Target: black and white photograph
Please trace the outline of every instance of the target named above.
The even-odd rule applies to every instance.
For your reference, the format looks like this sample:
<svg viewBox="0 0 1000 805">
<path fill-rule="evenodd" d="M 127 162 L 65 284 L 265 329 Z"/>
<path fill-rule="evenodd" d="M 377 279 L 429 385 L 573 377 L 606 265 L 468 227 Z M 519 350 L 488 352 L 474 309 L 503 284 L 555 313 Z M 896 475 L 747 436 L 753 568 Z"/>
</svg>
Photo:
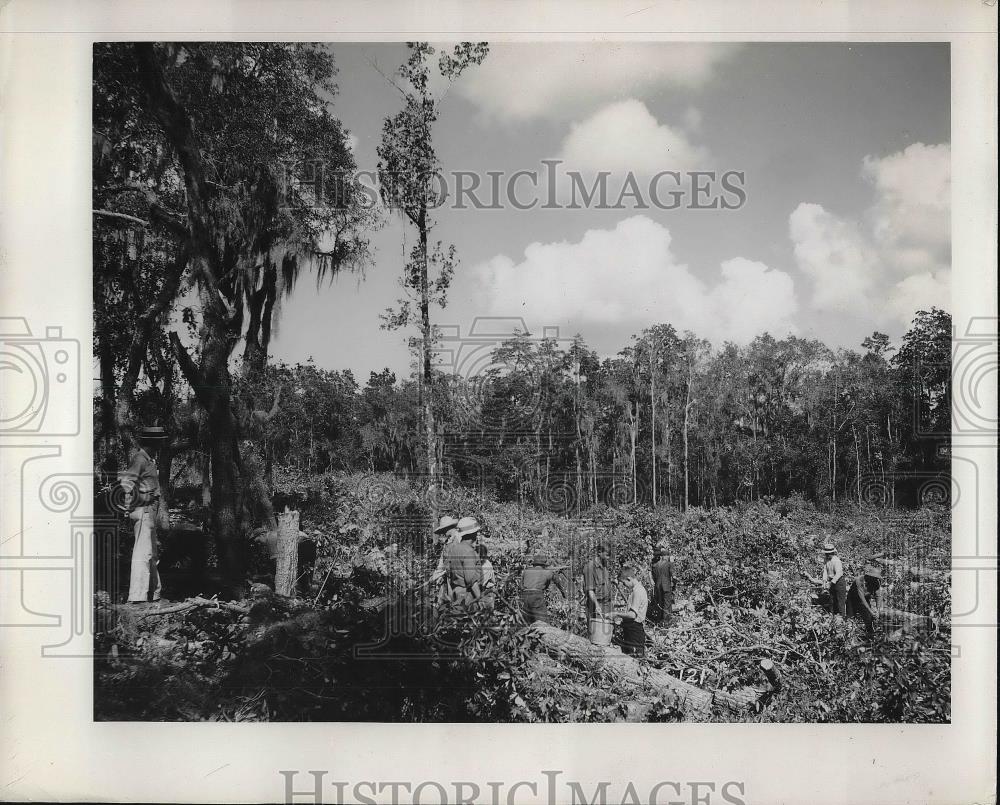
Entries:
<svg viewBox="0 0 1000 805">
<path fill-rule="evenodd" d="M 687 721 L 948 723 L 950 716 L 950 54 L 948 44 L 449 43 L 96 43 L 93 50 L 94 455 L 98 497 L 112 519 L 96 565 L 94 715 L 97 720 L 560 722 Z"/>
<path fill-rule="evenodd" d="M 3 801 L 407 805 L 961 805 L 996 801 L 998 323 L 997 12 L 991 0 L 766 0 L 742 5 L 710 0 L 506 0 L 215 0 L 8 0 L 0 3 L 0 797 Z"/>
</svg>

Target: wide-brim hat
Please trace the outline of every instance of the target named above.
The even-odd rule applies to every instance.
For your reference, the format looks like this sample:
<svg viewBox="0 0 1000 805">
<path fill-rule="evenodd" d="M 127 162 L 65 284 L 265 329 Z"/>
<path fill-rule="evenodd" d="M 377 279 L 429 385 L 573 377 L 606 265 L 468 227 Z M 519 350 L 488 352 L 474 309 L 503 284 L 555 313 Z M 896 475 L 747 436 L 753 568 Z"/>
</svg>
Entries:
<svg viewBox="0 0 1000 805">
<path fill-rule="evenodd" d="M 882 572 L 881 568 L 872 565 L 868 565 L 864 570 L 864 575 L 871 578 L 878 579 L 882 579 Z"/>
<path fill-rule="evenodd" d="M 477 519 L 473 517 L 463 517 L 456 523 L 457 533 L 462 539 L 473 536 L 482 529 Z"/>
<path fill-rule="evenodd" d="M 460 523 L 458 519 L 448 515 L 445 515 L 440 518 L 438 526 L 433 531 L 434 534 L 443 534 Z"/>
<path fill-rule="evenodd" d="M 831 543 L 825 543 L 822 548 L 824 553 L 836 553 L 836 547 Z"/>
<path fill-rule="evenodd" d="M 149 426 L 141 429 L 138 438 L 143 441 L 161 441 L 167 439 L 167 434 L 165 429 L 160 426 Z"/>
</svg>

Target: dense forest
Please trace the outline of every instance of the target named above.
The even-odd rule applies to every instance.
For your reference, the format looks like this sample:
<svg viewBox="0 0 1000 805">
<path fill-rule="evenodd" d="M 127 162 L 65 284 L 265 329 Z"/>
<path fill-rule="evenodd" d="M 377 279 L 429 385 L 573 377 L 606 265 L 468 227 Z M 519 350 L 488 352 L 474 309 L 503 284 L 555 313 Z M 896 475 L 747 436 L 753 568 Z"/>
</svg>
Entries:
<svg viewBox="0 0 1000 805">
<path fill-rule="evenodd" d="M 446 482 L 494 488 L 503 500 L 531 500 L 552 511 L 574 515 L 596 504 L 639 502 L 652 506 L 715 506 L 798 493 L 813 501 L 915 505 L 943 490 L 937 473 L 947 473 L 948 459 L 937 454 L 937 439 L 920 436 L 948 430 L 950 317 L 937 309 L 919 313 L 898 350 L 878 331 L 864 341 L 863 351 L 833 350 L 816 341 L 789 336 L 779 341 L 764 333 L 745 347 L 728 343 L 717 349 L 689 332 L 680 337 L 669 323 L 648 328 L 613 358 L 600 358 L 579 335 L 566 345 L 521 334 L 498 342 L 475 375 L 436 371 L 433 390 L 439 461 Z M 386 471 L 419 478 L 424 471 L 425 436 L 420 429 L 419 382 L 373 371 L 363 388 L 349 372 L 328 371 L 309 364 L 269 366 L 261 382 L 248 391 L 254 399 L 283 401 L 257 445 L 269 462 L 309 471 Z"/>
</svg>

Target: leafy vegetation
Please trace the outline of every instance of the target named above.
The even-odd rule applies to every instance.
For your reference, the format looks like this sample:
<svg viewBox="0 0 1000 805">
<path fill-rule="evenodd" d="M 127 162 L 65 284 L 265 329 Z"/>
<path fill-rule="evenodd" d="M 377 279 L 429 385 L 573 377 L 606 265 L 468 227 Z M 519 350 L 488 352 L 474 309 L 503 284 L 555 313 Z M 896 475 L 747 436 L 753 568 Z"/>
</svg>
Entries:
<svg viewBox="0 0 1000 805">
<path fill-rule="evenodd" d="M 805 502 L 654 512 L 638 506 L 592 512 L 586 520 L 571 520 L 459 489 L 447 502 L 457 510 L 476 512 L 486 527 L 482 536 L 498 574 L 498 606 L 492 613 L 434 615 L 425 581 L 436 556 L 428 547 L 426 491 L 390 475 L 319 474 L 277 472 L 278 488 L 301 505 L 303 529 L 319 542 L 319 556 L 309 596 L 296 600 L 249 601 L 247 612 L 198 608 L 160 617 L 112 610 L 107 600 L 100 601 L 97 718 L 263 720 L 498 721 L 542 722 L 691 719 L 673 693 L 638 689 L 546 656 L 518 615 L 516 582 L 528 552 L 543 549 L 576 573 L 597 538 L 611 544 L 613 563 L 635 562 L 646 572 L 654 543 L 667 539 L 672 549 L 680 603 L 669 626 L 650 627 L 649 664 L 705 689 L 736 690 L 750 685 L 766 692 L 757 707 L 740 714 L 715 710 L 710 719 L 817 722 L 942 722 L 950 719 L 950 653 L 946 577 L 915 589 L 907 572 L 889 564 L 885 587 L 890 605 L 937 616 L 938 628 L 928 633 L 888 626 L 869 638 L 860 621 L 837 622 L 813 602 L 811 586 L 798 574 L 819 564 L 818 544 L 835 538 L 850 575 L 881 553 L 923 560 L 924 566 L 948 566 L 950 512 L 940 506 L 902 512 L 841 506 L 822 511 Z M 553 624 L 585 634 L 578 584 L 569 587 L 569 601 L 550 591 Z M 758 664 L 765 657 L 779 666 L 784 686 L 771 692 Z"/>
</svg>

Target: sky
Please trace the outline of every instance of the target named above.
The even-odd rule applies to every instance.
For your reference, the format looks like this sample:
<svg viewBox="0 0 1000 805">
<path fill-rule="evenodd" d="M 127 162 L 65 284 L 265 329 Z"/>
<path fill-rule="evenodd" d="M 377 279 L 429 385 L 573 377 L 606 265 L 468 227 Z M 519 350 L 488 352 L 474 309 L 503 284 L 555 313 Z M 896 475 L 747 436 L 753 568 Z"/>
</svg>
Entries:
<svg viewBox="0 0 1000 805">
<path fill-rule="evenodd" d="M 628 170 L 647 188 L 649 177 L 663 170 L 742 172 L 745 201 L 738 209 L 637 208 L 631 202 L 618 209 L 474 209 L 439 208 L 431 239 L 455 244 L 459 262 L 445 308 L 432 310 L 432 320 L 454 334 L 509 330 L 521 320 L 533 334 L 581 335 L 602 356 L 614 355 L 645 327 L 665 322 L 713 341 L 745 344 L 762 332 L 819 339 L 833 347 L 857 348 L 876 329 L 898 340 L 919 308 L 950 307 L 950 81 L 947 43 L 757 43 L 744 45 L 659 43 L 493 43 L 486 60 L 449 86 L 440 81 L 441 113 L 433 134 L 444 170 L 478 173 L 545 169 L 541 160 L 557 159 L 591 181 L 598 171 L 611 171 L 612 200 Z M 383 331 L 378 316 L 400 296 L 399 277 L 416 232 L 389 211 L 371 238 L 372 256 L 363 274 L 346 274 L 318 286 L 307 276 L 283 302 L 271 357 L 293 363 L 311 358 L 324 369 L 350 369 L 363 384 L 371 371 L 409 372 L 408 331 Z M 400 109 L 401 95 L 387 80 L 407 54 L 403 44 L 339 43 L 330 46 L 338 65 L 338 91 L 330 109 L 347 127 L 360 170 L 375 170 L 383 120 Z M 562 177 L 542 189 L 568 201 L 569 183 Z"/>
</svg>

